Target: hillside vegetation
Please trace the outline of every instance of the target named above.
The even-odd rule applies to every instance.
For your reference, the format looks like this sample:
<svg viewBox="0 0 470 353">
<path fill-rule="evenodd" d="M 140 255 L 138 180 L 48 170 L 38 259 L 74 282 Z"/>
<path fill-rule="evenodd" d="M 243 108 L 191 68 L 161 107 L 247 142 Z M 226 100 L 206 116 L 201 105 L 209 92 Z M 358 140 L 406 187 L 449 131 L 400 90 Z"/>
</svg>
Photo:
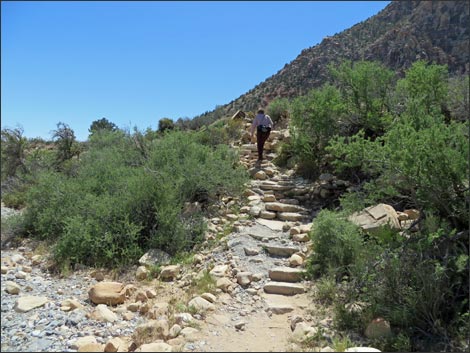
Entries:
<svg viewBox="0 0 470 353">
<path fill-rule="evenodd" d="M 334 80 L 295 99 L 276 99 L 266 108 L 276 124 L 288 123 L 292 139 L 278 150 L 277 165 L 296 168 L 296 172 L 315 180 L 322 173 L 332 173 L 352 183 L 352 187 L 318 214 L 310 234 L 313 252 L 308 265 L 309 276 L 320 284 L 322 299 L 334 303 L 337 329 L 359 330 L 373 318 L 384 317 L 395 328 L 392 336 L 378 340 L 374 346 L 388 351 L 461 350 L 468 336 L 470 319 L 469 308 L 469 109 L 468 76 L 449 78 L 447 66 L 415 62 L 402 78 L 377 62 L 361 61 L 354 63 L 347 61 L 329 67 Z M 246 170 L 240 166 L 238 156 L 229 146 L 241 136 L 242 127 L 234 119 L 204 127 L 198 131 L 180 131 L 177 125 L 166 122 L 156 131 L 123 131 L 104 121 L 92 125 L 88 142 L 81 144 L 76 142 L 71 128 L 60 122 L 52 142 L 29 140 L 23 137 L 21 129 L 2 129 L 2 201 L 8 206 L 25 208 L 23 214 L 12 219 L 4 230 L 49 241 L 59 267 L 72 267 L 77 264 L 114 267 L 134 263 L 149 248 L 160 248 L 175 256 L 193 250 L 203 241 L 206 215 L 217 210 L 217 201 L 224 195 L 238 196 L 248 178 Z M 353 213 L 380 202 L 388 203 L 397 210 L 416 209 L 420 216 L 406 231 L 400 232 L 386 226 L 375 233 L 365 232 L 348 220 Z"/>
</svg>

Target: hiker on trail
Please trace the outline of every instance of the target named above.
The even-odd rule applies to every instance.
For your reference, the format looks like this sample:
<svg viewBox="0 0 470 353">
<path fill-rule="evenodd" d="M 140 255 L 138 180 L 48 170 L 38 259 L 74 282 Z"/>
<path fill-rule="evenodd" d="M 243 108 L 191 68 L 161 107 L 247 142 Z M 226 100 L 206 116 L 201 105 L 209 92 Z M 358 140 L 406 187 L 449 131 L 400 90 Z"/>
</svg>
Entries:
<svg viewBox="0 0 470 353">
<path fill-rule="evenodd" d="M 263 155 L 264 145 L 270 134 L 270 132 L 273 126 L 273 123 L 269 115 L 265 115 L 263 109 L 259 109 L 251 127 L 251 138 L 253 141 L 254 132 L 256 128 L 256 135 L 258 154 L 258 162 L 261 162 L 263 159 Z"/>
</svg>

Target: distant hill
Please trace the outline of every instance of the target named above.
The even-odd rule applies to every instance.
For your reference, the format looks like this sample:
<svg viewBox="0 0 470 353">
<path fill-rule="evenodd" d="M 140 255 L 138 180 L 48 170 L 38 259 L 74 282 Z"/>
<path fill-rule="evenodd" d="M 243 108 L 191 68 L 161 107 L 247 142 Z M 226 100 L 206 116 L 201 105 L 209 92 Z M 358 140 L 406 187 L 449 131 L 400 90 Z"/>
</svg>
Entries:
<svg viewBox="0 0 470 353">
<path fill-rule="evenodd" d="M 291 63 L 287 64 L 278 72 L 228 104 L 217 107 L 214 111 L 207 112 L 194 118 L 196 120 L 211 122 L 221 117 L 234 114 L 237 110 L 254 111 L 261 106 L 265 108 L 272 99 L 284 97 L 291 98 L 304 94 L 313 88 L 319 87 L 329 80 L 327 65 L 331 63 L 337 63 L 345 59 L 356 61 L 361 59 L 379 61 L 400 74 L 417 60 L 422 59 L 438 64 L 447 64 L 451 74 L 466 74 L 470 72 L 469 56 L 470 44 L 469 40 L 470 8 L 470 1 L 397 1 L 391 3 L 376 15 L 338 34 L 324 38 L 320 44 L 303 50 Z"/>
</svg>

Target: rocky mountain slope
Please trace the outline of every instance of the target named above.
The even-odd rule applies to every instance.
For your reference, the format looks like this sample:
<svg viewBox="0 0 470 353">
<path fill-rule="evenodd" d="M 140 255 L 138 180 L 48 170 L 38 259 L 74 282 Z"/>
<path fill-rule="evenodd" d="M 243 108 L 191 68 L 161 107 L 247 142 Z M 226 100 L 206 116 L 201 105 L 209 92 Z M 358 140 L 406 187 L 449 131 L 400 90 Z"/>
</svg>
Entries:
<svg viewBox="0 0 470 353">
<path fill-rule="evenodd" d="M 470 5 L 469 1 L 394 1 L 376 15 L 340 33 L 324 38 L 320 44 L 303 50 L 295 60 L 242 96 L 221 107 L 222 115 L 231 115 L 238 110 L 253 111 L 260 106 L 265 106 L 275 98 L 287 97 L 289 98 L 304 94 L 313 88 L 320 86 L 329 80 L 328 66 L 346 59 L 356 61 L 361 59 L 378 61 L 400 73 L 410 67 L 413 62 L 420 59 L 447 65 L 451 74 L 466 74 L 470 73 L 469 54 L 469 42 Z M 195 117 L 208 119 L 215 111 Z"/>
</svg>

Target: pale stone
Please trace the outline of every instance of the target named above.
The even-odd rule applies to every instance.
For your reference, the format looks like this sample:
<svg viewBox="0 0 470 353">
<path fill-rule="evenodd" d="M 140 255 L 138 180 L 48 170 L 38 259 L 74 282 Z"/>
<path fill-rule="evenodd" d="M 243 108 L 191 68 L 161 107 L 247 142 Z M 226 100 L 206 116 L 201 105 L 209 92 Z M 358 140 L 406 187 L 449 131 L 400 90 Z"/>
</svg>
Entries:
<svg viewBox="0 0 470 353">
<path fill-rule="evenodd" d="M 304 271 L 298 269 L 287 267 L 277 267 L 270 270 L 269 271 L 269 276 L 271 280 L 281 282 L 297 282 L 301 281 Z"/>
<path fill-rule="evenodd" d="M 289 264 L 294 267 L 301 266 L 303 263 L 303 258 L 297 254 L 293 254 L 289 259 Z"/>
<path fill-rule="evenodd" d="M 43 258 L 41 255 L 34 255 L 33 257 L 32 255 L 31 262 L 32 260 L 32 265 L 37 266 L 35 265 L 39 265 L 42 262 Z"/>
<path fill-rule="evenodd" d="M 263 201 L 266 202 L 276 202 L 276 197 L 273 195 L 266 195 L 263 197 Z"/>
<path fill-rule="evenodd" d="M 175 324 L 176 323 L 183 326 L 193 321 L 194 320 L 191 314 L 187 313 L 178 313 L 174 315 Z"/>
<path fill-rule="evenodd" d="M 73 342 L 71 343 L 70 348 L 75 350 L 79 350 L 81 346 L 82 347 L 88 344 L 97 343 L 96 338 L 93 336 L 85 336 L 79 338 Z"/>
<path fill-rule="evenodd" d="M 188 341 L 194 341 L 196 337 L 196 336 L 199 332 L 200 331 L 196 329 L 191 327 L 186 327 L 182 329 L 179 334 L 180 336 L 185 338 Z"/>
<path fill-rule="evenodd" d="M 170 328 L 169 333 L 169 337 L 172 338 L 176 338 L 179 334 L 181 332 L 182 328 L 180 325 L 176 324 L 175 324 Z"/>
<path fill-rule="evenodd" d="M 118 316 L 113 312 L 104 304 L 99 304 L 91 314 L 91 318 L 98 321 L 110 322 L 114 322 L 118 320 Z"/>
<path fill-rule="evenodd" d="M 179 265 L 170 265 L 162 268 L 160 275 L 160 278 L 163 280 L 168 280 L 170 281 L 175 279 L 179 274 L 181 270 L 181 266 Z"/>
<path fill-rule="evenodd" d="M 32 268 L 29 266 L 22 266 L 22 271 L 26 273 L 30 273 L 32 272 Z"/>
<path fill-rule="evenodd" d="M 270 282 L 268 282 L 264 287 L 264 291 L 269 294 L 294 295 L 299 294 L 305 293 L 305 289 L 302 285 L 295 283 Z"/>
<path fill-rule="evenodd" d="M 215 306 L 213 304 L 206 300 L 201 297 L 196 297 L 194 298 L 188 302 L 188 306 L 190 307 L 194 307 L 195 308 L 197 312 L 202 312 L 215 310 Z"/>
<path fill-rule="evenodd" d="M 17 312 L 23 313 L 42 306 L 46 304 L 49 300 L 45 297 L 41 296 L 23 296 L 25 297 L 20 297 L 15 304 L 14 309 Z"/>
<path fill-rule="evenodd" d="M 233 283 L 228 278 L 224 277 L 220 278 L 219 278 L 216 283 L 216 287 L 220 289 L 224 292 L 228 292 L 230 289 Z"/>
<path fill-rule="evenodd" d="M 136 316 L 131 312 L 126 312 L 122 314 L 123 319 L 126 321 L 130 321 Z"/>
<path fill-rule="evenodd" d="M 278 214 L 277 215 L 280 220 L 287 221 L 301 221 L 304 217 L 304 216 L 298 213 L 288 212 L 278 212 Z"/>
<path fill-rule="evenodd" d="M 9 294 L 14 295 L 18 295 L 20 292 L 20 286 L 14 282 L 10 281 L 6 281 L 5 284 L 5 291 Z"/>
<path fill-rule="evenodd" d="M 8 272 L 9 268 L 10 267 L 2 265 L 1 268 L 1 274 L 6 274 Z"/>
<path fill-rule="evenodd" d="M 261 171 L 256 172 L 256 174 L 254 176 L 255 179 L 261 180 L 265 180 L 267 177 L 266 173 L 265 172 L 260 170 Z"/>
<path fill-rule="evenodd" d="M 217 302 L 216 301 L 216 296 L 211 293 L 204 293 L 200 296 L 204 299 L 210 302 L 211 303 Z"/>
<path fill-rule="evenodd" d="M 275 256 L 279 256 L 288 257 L 295 253 L 299 251 L 299 248 L 295 247 L 284 246 L 268 245 L 266 247 L 266 251 L 270 254 Z"/>
<path fill-rule="evenodd" d="M 250 284 L 252 280 L 252 273 L 250 272 L 239 272 L 241 273 L 237 273 L 237 283 L 244 287 Z"/>
<path fill-rule="evenodd" d="M 104 348 L 104 352 L 127 352 L 128 344 L 122 339 L 118 337 L 112 337 L 106 344 Z"/>
<path fill-rule="evenodd" d="M 83 306 L 75 299 L 67 299 L 61 302 L 61 308 L 59 308 L 63 311 L 70 311 L 83 308 Z"/>
<path fill-rule="evenodd" d="M 99 282 L 90 289 L 88 293 L 90 299 L 93 303 L 98 304 L 115 305 L 124 303 L 125 299 L 125 292 L 123 284 L 118 282 Z"/>
<path fill-rule="evenodd" d="M 260 249 L 249 248 L 245 247 L 244 249 L 245 255 L 249 256 L 253 256 L 258 255 L 260 251 L 258 250 Z"/>
<path fill-rule="evenodd" d="M 269 309 L 273 314 L 280 315 L 291 312 L 295 309 L 290 305 L 271 305 L 270 304 Z"/>
<path fill-rule="evenodd" d="M 154 342 L 159 339 L 167 339 L 169 335 L 169 322 L 165 319 L 161 319 L 159 320 L 150 320 L 136 327 L 133 336 L 135 340 L 135 338 L 144 339 L 144 343 L 149 343 Z"/>
<path fill-rule="evenodd" d="M 137 312 L 140 308 L 140 303 L 134 302 L 135 303 L 131 303 L 127 305 L 127 310 L 131 311 L 132 312 Z"/>
<path fill-rule="evenodd" d="M 276 218 L 276 214 L 275 212 L 265 211 L 267 210 L 263 210 L 259 212 L 259 217 L 265 219 L 270 219 L 268 220 L 274 219 Z"/>
<path fill-rule="evenodd" d="M 169 263 L 171 259 L 171 256 L 167 253 L 159 249 L 151 249 L 139 259 L 139 264 L 144 265 L 150 266 L 155 265 L 165 265 Z"/>
<path fill-rule="evenodd" d="M 147 298 L 151 299 L 156 297 L 157 295 L 156 291 L 153 289 L 147 289 L 146 288 L 145 293 L 147 297 Z"/>
<path fill-rule="evenodd" d="M 228 272 L 228 265 L 216 265 L 209 273 L 210 275 L 217 278 L 218 277 L 224 277 Z"/>
<path fill-rule="evenodd" d="M 261 208 L 258 206 L 252 206 L 249 211 L 249 214 L 255 217 L 258 217 L 261 211 Z"/>
<path fill-rule="evenodd" d="M 23 256 L 19 254 L 15 254 L 11 256 L 10 259 L 13 263 L 20 264 L 22 264 L 25 260 L 24 256 Z"/>
<path fill-rule="evenodd" d="M 267 202 L 265 205 L 266 210 L 270 211 L 283 212 L 299 212 L 305 209 L 301 207 L 296 205 L 286 204 L 278 202 Z"/>
<path fill-rule="evenodd" d="M 134 351 L 138 352 L 172 352 L 172 346 L 164 342 L 153 342 L 155 343 L 150 343 L 141 345 L 141 346 Z"/>
<path fill-rule="evenodd" d="M 203 262 L 204 258 L 201 254 L 195 254 L 193 257 L 193 263 L 195 264 L 199 264 Z"/>
<path fill-rule="evenodd" d="M 88 343 L 90 344 L 83 345 L 83 346 L 79 348 L 78 352 L 103 352 L 104 350 L 104 346 L 103 344 L 95 343 Z"/>
<path fill-rule="evenodd" d="M 139 280 L 144 280 L 148 278 L 149 270 L 145 267 L 147 266 L 139 266 L 136 271 L 136 278 Z"/>
<path fill-rule="evenodd" d="M 292 237 L 293 241 L 300 242 L 307 242 L 311 239 L 309 239 L 309 235 L 305 233 L 300 233 L 302 234 L 294 234 Z"/>
<path fill-rule="evenodd" d="M 310 326 L 304 322 L 299 322 L 295 327 L 295 329 L 292 336 L 295 341 L 301 342 L 307 339 L 316 335 L 318 331 L 318 328 Z"/>
<path fill-rule="evenodd" d="M 18 271 L 15 275 L 16 278 L 19 279 L 25 279 L 29 276 L 28 275 L 27 273 L 22 271 Z"/>
</svg>

